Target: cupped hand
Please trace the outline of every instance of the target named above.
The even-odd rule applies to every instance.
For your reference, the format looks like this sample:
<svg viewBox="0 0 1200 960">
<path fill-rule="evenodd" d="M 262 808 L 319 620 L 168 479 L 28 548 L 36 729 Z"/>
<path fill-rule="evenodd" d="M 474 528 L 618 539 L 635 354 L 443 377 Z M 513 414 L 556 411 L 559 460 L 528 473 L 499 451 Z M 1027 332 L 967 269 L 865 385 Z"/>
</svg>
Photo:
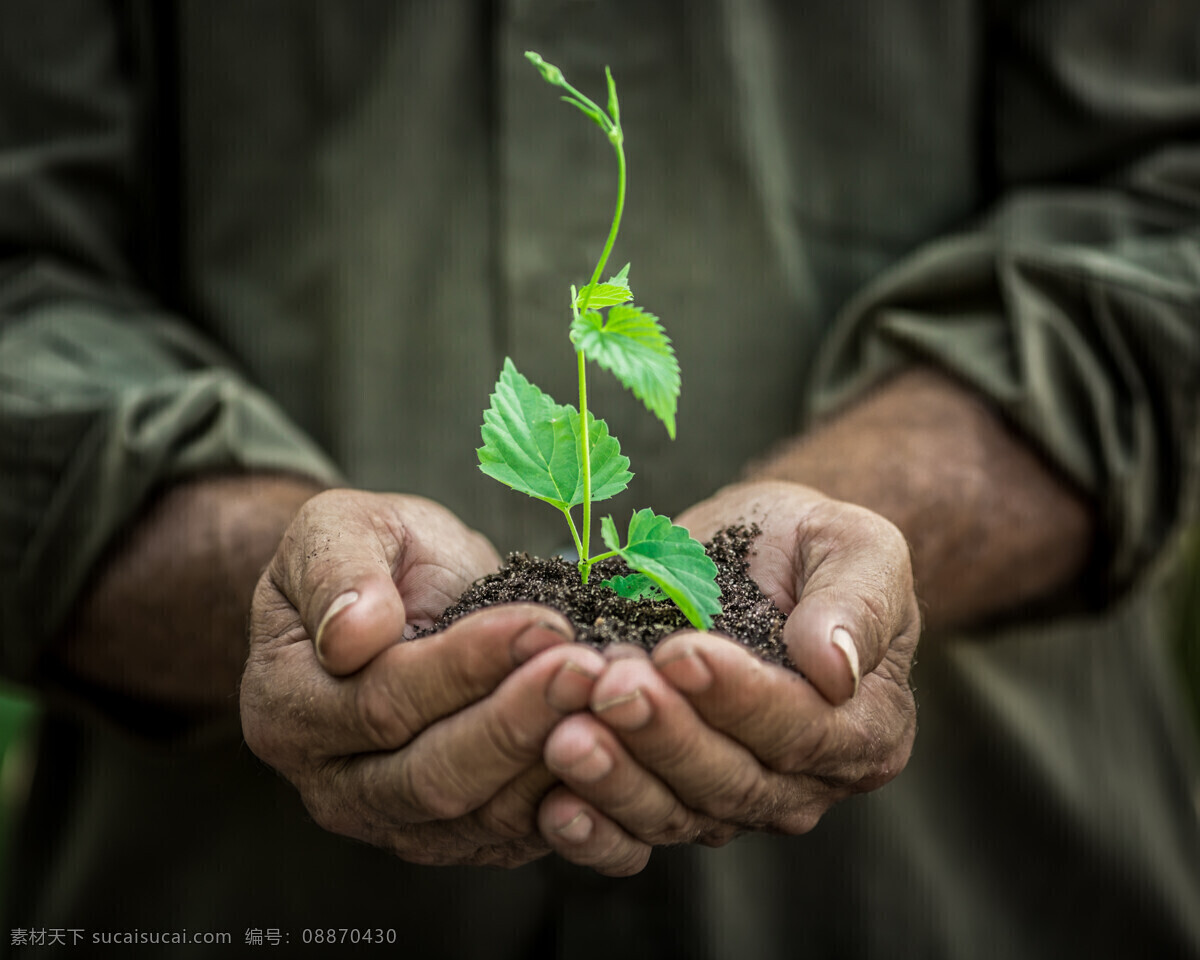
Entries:
<svg viewBox="0 0 1200 960">
<path fill-rule="evenodd" d="M 541 804 L 538 821 L 544 838 L 565 858 L 612 874 L 640 871 L 654 845 L 683 842 L 724 843 L 742 829 L 799 834 L 812 828 L 833 803 L 850 794 L 877 788 L 899 773 L 907 761 L 915 733 L 916 709 L 908 678 L 921 626 L 906 542 L 893 525 L 878 515 L 795 484 L 767 481 L 729 487 L 677 518 L 701 540 L 732 522 L 756 522 L 762 530 L 751 551 L 750 574 L 788 616 L 784 637 L 791 660 L 801 673 L 767 664 L 737 644 L 712 633 L 682 632 L 661 643 L 651 657 L 627 647 L 610 651 L 610 664 L 591 692 L 590 712 L 571 716 L 558 725 L 545 745 L 546 766 L 562 781 Z"/>
<path fill-rule="evenodd" d="M 251 750 L 293 782 L 317 824 L 421 863 L 518 865 L 549 851 L 536 829 L 536 809 L 555 780 L 541 761 L 546 737 L 564 717 L 585 707 L 605 662 L 597 652 L 573 643 L 570 622 L 547 608 L 530 604 L 502 606 L 468 616 L 439 634 L 403 643 L 406 630 L 426 625 L 474 579 L 496 568 L 499 560 L 489 543 L 440 506 L 422 498 L 342 490 L 322 493 L 301 507 L 257 587 L 251 611 L 250 652 L 241 687 L 242 731 Z"/>
</svg>

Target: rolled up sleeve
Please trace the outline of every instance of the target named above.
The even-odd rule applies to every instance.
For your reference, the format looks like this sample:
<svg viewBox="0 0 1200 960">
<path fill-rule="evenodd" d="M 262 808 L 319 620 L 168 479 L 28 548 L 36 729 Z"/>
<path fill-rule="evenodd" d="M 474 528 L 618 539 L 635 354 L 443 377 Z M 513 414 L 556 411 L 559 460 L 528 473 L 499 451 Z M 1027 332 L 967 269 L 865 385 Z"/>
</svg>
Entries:
<svg viewBox="0 0 1200 960">
<path fill-rule="evenodd" d="M 842 312 L 815 368 L 811 410 L 827 415 L 907 364 L 932 363 L 973 387 L 1095 503 L 1102 528 L 1095 596 L 1102 603 L 1119 596 L 1145 572 L 1197 503 L 1198 425 L 1200 418 L 1200 75 L 1194 55 L 1194 13 L 1185 5 L 1152 4 L 1150 10 L 1103 2 L 1088 10 L 1044 3 L 1039 21 L 1007 23 L 1008 64 L 997 67 L 995 165 L 1000 188 L 992 208 L 971 228 L 921 247 L 850 302 Z"/>
<path fill-rule="evenodd" d="M 278 471 L 336 483 L 338 470 L 272 401 L 246 380 L 220 351 L 141 288 L 132 265 L 136 91 L 121 25 L 113 20 L 113 4 L 75 0 L 49 6 L 15 0 L 0 15 L 6 50 L 0 70 L 0 666 L 9 678 L 34 683 L 43 647 L 55 636 L 113 535 L 134 518 L 155 488 L 189 475 L 215 470 Z"/>
</svg>

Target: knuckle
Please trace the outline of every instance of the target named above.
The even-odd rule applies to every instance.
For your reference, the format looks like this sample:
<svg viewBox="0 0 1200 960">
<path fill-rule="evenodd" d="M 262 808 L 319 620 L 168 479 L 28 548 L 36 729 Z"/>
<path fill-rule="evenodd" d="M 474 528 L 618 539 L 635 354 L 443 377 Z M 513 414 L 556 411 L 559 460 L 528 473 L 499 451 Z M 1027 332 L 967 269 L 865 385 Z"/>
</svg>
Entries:
<svg viewBox="0 0 1200 960">
<path fill-rule="evenodd" d="M 702 734 L 701 730 L 685 727 L 668 736 L 656 735 L 645 739 L 637 748 L 638 755 L 643 763 L 653 768 L 660 769 L 669 774 L 674 771 L 685 770 L 694 765 L 696 757 L 702 754 L 700 740 Z"/>
<path fill-rule="evenodd" d="M 470 859 L 456 861 L 461 865 L 493 867 L 505 869 L 515 869 L 539 858 L 549 852 L 548 846 L 540 842 L 512 842 L 481 847 Z"/>
<path fill-rule="evenodd" d="M 355 694 L 355 709 L 362 729 L 374 749 L 381 750 L 397 749 L 411 740 L 413 735 L 413 725 L 405 720 L 405 715 L 413 712 L 403 687 L 389 684 L 367 671 L 363 676 Z"/>
<path fill-rule="evenodd" d="M 752 731 L 758 728 L 763 715 L 764 704 L 770 703 L 775 694 L 773 688 L 774 683 L 772 671 L 777 669 L 755 656 L 748 656 L 740 661 L 736 682 L 729 685 L 714 708 L 714 712 L 710 722 L 722 728 L 737 731 Z"/>
<path fill-rule="evenodd" d="M 643 755 L 646 762 L 652 767 L 670 771 L 676 770 L 685 765 L 694 754 L 694 744 L 691 737 L 681 737 L 676 740 L 665 740 L 657 744 L 651 749 L 647 749 Z"/>
<path fill-rule="evenodd" d="M 894 633 L 898 612 L 895 608 L 891 598 L 883 592 L 876 592 L 868 583 L 857 598 L 861 608 L 861 624 L 865 631 L 866 651 L 862 650 L 863 644 L 859 644 L 860 656 L 863 660 L 862 669 L 869 672 L 877 666 L 880 658 L 884 656 Z"/>
<path fill-rule="evenodd" d="M 525 804 L 510 802 L 500 798 L 491 801 L 478 811 L 476 815 L 480 826 L 486 833 L 505 840 L 518 840 L 527 838 L 534 834 L 535 826 L 535 812 L 533 808 Z"/>
<path fill-rule="evenodd" d="M 695 839 L 701 831 L 697 818 L 682 804 L 672 801 L 667 809 L 640 834 L 642 840 L 653 845 L 658 845 L 689 842 Z"/>
<path fill-rule="evenodd" d="M 807 772 L 817 766 L 819 760 L 827 753 L 831 739 L 828 723 L 815 719 L 805 725 L 791 744 L 776 758 L 770 758 L 770 768 L 779 773 L 790 774 Z"/>
<path fill-rule="evenodd" d="M 406 764 L 405 791 L 414 810 L 424 819 L 436 821 L 449 821 L 458 819 L 472 810 L 472 800 L 468 793 L 454 783 L 454 778 L 448 775 L 449 771 L 441 764 L 425 763 L 415 764 Z"/>
<path fill-rule="evenodd" d="M 789 779 L 783 787 L 778 802 L 761 826 L 772 832 L 785 835 L 798 835 L 807 833 L 816 827 L 824 814 L 839 800 L 854 792 L 848 788 L 832 784 L 818 777 L 797 777 Z"/>
<path fill-rule="evenodd" d="M 739 835 L 739 829 L 732 824 L 719 823 L 712 826 L 697 837 L 697 842 L 712 848 L 718 848 L 727 844 Z"/>
<path fill-rule="evenodd" d="M 482 730 L 491 749 L 504 761 L 512 765 L 523 765 L 540 755 L 544 737 L 543 732 L 529 727 L 516 718 L 509 711 L 498 711 L 490 720 L 482 725 Z"/>
<path fill-rule="evenodd" d="M 736 771 L 731 771 L 714 783 L 713 788 L 700 802 L 700 808 L 710 816 L 719 821 L 752 822 L 760 818 L 769 805 L 768 791 L 766 781 L 756 770 L 744 768 Z"/>
</svg>

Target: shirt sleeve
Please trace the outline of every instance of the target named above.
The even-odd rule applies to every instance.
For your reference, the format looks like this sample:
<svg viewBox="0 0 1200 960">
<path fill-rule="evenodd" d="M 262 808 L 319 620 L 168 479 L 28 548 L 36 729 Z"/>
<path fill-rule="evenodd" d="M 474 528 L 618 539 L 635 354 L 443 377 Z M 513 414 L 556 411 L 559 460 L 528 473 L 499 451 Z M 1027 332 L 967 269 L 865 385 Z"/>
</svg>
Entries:
<svg viewBox="0 0 1200 960">
<path fill-rule="evenodd" d="M 69 0 L 48 6 L 29 0 L 0 4 L 0 33 L 6 40 L 0 64 L 0 667 L 12 680 L 35 682 L 44 645 L 55 636 L 113 535 L 133 519 L 155 488 L 189 475 L 212 470 L 278 471 L 336 483 L 338 471 L 323 453 L 214 346 L 182 319 L 162 309 L 142 287 L 134 270 L 137 116 L 131 51 L 109 3 Z"/>
<path fill-rule="evenodd" d="M 1197 425 L 1200 408 L 1200 71 L 1195 55 L 1195 4 L 1131 5 L 1116 0 L 1088 5 L 1055 3 L 1023 5 L 993 33 L 989 135 L 981 167 L 992 167 L 996 202 L 969 230 L 922 246 L 859 294 L 841 313 L 815 367 L 811 410 L 817 417 L 832 412 L 907 364 L 934 364 L 978 390 L 1060 471 L 1094 499 L 1102 526 L 1094 599 L 1102 604 L 1120 595 L 1145 572 L 1197 501 Z"/>
</svg>

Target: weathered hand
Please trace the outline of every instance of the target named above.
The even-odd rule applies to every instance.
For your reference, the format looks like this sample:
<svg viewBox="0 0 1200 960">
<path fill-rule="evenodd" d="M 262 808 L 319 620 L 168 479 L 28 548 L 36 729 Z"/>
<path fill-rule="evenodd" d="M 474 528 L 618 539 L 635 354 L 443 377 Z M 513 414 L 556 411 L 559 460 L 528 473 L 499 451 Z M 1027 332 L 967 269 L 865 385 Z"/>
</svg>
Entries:
<svg viewBox="0 0 1200 960">
<path fill-rule="evenodd" d="M 548 852 L 534 821 L 538 804 L 555 780 L 540 759 L 547 735 L 564 716 L 585 706 L 605 661 L 595 651 L 570 643 L 571 624 L 550 609 L 530 604 L 500 607 L 467 617 L 438 635 L 402 643 L 406 626 L 427 625 L 466 585 L 499 564 L 493 547 L 440 506 L 418 497 L 331 490 L 308 501 L 296 516 L 256 590 L 251 617 L 251 648 L 240 691 L 243 732 L 250 749 L 293 782 L 318 825 L 390 850 L 405 859 L 428 864 L 481 863 L 514 866 Z"/>
<path fill-rule="evenodd" d="M 544 751 L 548 768 L 563 781 L 540 806 L 539 825 L 548 842 L 565 858 L 615 875 L 638 872 L 655 844 L 683 842 L 723 843 L 743 829 L 800 833 L 811 829 L 832 804 L 851 793 L 875 789 L 897 774 L 908 759 L 915 731 L 915 703 L 907 680 L 921 627 L 906 543 L 892 524 L 870 511 L 833 500 L 800 485 L 771 482 L 730 487 L 678 518 L 702 540 L 731 521 L 756 521 L 762 529 L 751 559 L 751 575 L 789 617 L 784 633 L 790 656 L 804 676 L 767 664 L 725 638 L 693 632 L 679 633 L 658 646 L 651 659 L 631 649 L 610 651 L 610 665 L 592 691 L 591 712 L 566 718 L 552 733 Z"/>
</svg>

